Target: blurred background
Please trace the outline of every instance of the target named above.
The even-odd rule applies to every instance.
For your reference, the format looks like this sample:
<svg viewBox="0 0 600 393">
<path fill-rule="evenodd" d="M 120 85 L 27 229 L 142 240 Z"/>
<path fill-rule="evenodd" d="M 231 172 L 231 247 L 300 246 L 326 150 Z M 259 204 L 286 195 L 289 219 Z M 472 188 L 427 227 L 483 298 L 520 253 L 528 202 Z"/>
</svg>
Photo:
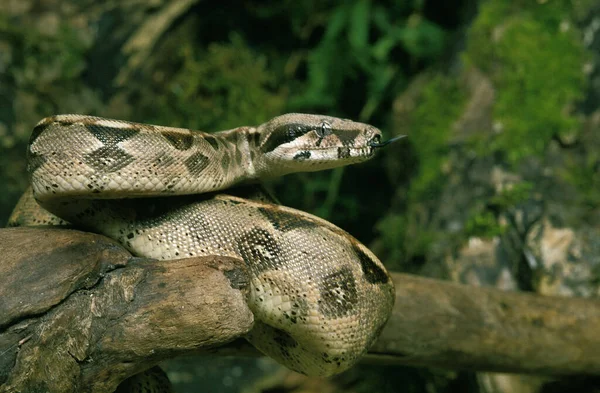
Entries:
<svg viewBox="0 0 600 393">
<path fill-rule="evenodd" d="M 370 123 L 382 129 L 386 138 L 405 133 L 409 137 L 390 146 L 368 163 L 337 170 L 289 176 L 267 184 L 285 205 L 305 210 L 334 222 L 370 247 L 390 269 L 470 284 L 566 296 L 597 296 L 600 292 L 600 2 L 596 0 L 443 0 L 370 1 L 282 0 L 277 1 L 137 0 L 0 0 L 0 222 L 4 223 L 27 183 L 23 153 L 31 130 L 42 117 L 62 113 L 87 114 L 140 122 L 212 131 L 259 124 L 284 112 L 322 113 Z M 522 377 L 441 370 L 362 365 L 330 380 L 308 379 L 283 369 L 268 359 L 198 358 L 169 361 L 164 366 L 179 392 L 523 392 L 600 391 L 598 380 Z"/>
</svg>

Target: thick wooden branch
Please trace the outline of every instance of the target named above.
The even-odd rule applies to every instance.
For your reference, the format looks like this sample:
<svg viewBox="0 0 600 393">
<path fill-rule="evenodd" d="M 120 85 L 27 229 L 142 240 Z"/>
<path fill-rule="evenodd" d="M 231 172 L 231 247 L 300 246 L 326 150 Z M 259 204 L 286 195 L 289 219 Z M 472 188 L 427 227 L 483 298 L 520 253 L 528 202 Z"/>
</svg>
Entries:
<svg viewBox="0 0 600 393">
<path fill-rule="evenodd" d="M 253 325 L 253 317 L 245 302 L 248 280 L 242 261 L 223 257 L 194 258 L 172 261 L 153 261 L 132 257 L 114 242 L 103 237 L 75 231 L 24 228 L 0 230 L 0 365 L 0 391 L 13 392 L 39 391 L 58 392 L 111 392 L 126 378 L 167 358 L 224 344 L 247 333 Z"/>
<path fill-rule="evenodd" d="M 245 350 L 236 344 L 223 345 L 244 335 L 252 326 L 253 318 L 245 302 L 248 280 L 242 261 L 219 257 L 185 259 L 162 262 L 133 257 L 113 241 L 100 236 L 70 230 L 22 228 L 0 230 L 0 391 L 111 392 L 124 379 L 165 359 L 187 353 L 210 352 L 220 346 L 219 352 L 230 353 Z M 546 297 L 471 287 L 401 274 L 392 274 L 396 287 L 396 302 L 393 314 L 379 339 L 366 357 L 365 361 L 463 369 L 561 375 L 574 374 L 600 374 L 600 302 L 586 299 Z"/>
<path fill-rule="evenodd" d="M 396 299 L 393 313 L 379 339 L 369 353 L 366 360 L 419 366 L 430 366 L 457 369 L 555 375 L 600 375 L 600 301 L 596 299 L 539 296 L 532 294 L 500 291 L 496 289 L 474 287 L 397 273 L 393 277 L 396 289 Z"/>
</svg>

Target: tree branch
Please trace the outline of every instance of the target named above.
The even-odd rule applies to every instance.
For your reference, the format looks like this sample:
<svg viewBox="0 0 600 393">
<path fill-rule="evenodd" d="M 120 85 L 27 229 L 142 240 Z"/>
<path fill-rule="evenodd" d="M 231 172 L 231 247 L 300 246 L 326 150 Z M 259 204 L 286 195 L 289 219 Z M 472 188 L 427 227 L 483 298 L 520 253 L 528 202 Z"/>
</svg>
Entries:
<svg viewBox="0 0 600 393">
<path fill-rule="evenodd" d="M 52 229 L 17 228 L 0 230 L 0 254 L 4 260 L 0 267 L 0 313 L 3 322 L 0 332 L 0 391 L 111 392 L 126 378 L 152 366 L 164 359 L 221 345 L 247 333 L 253 325 L 253 317 L 245 302 L 248 280 L 242 261 L 224 257 L 193 258 L 171 261 L 155 261 L 131 257 L 116 243 L 103 237 L 75 231 Z"/>
<path fill-rule="evenodd" d="M 493 288 L 480 288 L 402 274 L 392 274 L 397 292 L 393 313 L 384 330 L 367 357 L 379 362 L 483 371 L 493 371 L 558 375 L 600 375 L 600 301 L 593 299 L 541 296 L 533 294 L 501 291 Z"/>
</svg>

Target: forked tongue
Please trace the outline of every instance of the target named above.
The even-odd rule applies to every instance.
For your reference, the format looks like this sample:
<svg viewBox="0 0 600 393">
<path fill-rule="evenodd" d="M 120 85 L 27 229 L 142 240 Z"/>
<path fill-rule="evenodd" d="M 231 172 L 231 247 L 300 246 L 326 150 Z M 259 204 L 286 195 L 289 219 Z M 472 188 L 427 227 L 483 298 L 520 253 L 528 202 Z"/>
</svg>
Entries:
<svg viewBox="0 0 600 393">
<path fill-rule="evenodd" d="M 370 142 L 369 145 L 371 147 L 378 148 L 383 147 L 396 141 L 405 137 L 407 136 L 405 135 L 400 135 L 383 142 Z"/>
</svg>

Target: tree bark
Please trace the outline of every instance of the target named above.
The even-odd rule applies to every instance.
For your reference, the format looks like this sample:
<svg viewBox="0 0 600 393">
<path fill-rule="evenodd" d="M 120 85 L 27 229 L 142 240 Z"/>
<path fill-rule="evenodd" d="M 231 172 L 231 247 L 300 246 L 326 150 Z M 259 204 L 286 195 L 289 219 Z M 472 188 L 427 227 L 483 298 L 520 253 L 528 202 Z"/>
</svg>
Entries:
<svg viewBox="0 0 600 393">
<path fill-rule="evenodd" d="M 5 392 L 113 392 L 121 381 L 168 358 L 221 345 L 247 333 L 252 328 L 253 316 L 245 302 L 248 280 L 242 260 L 224 257 L 193 258 L 171 261 L 156 261 L 132 257 L 114 242 L 104 237 L 70 230 L 16 228 L 0 230 L 0 254 L 3 260 L 0 266 L 0 314 L 2 322 L 0 329 L 0 391 Z"/>
<path fill-rule="evenodd" d="M 395 306 L 391 317 L 378 340 L 371 349 L 367 358 L 377 362 L 483 371 L 492 371 L 554 375 L 600 375 L 600 301 L 594 299 L 542 296 L 528 293 L 508 292 L 492 288 L 481 288 L 396 273 L 393 277 L 396 290 Z"/>
</svg>

